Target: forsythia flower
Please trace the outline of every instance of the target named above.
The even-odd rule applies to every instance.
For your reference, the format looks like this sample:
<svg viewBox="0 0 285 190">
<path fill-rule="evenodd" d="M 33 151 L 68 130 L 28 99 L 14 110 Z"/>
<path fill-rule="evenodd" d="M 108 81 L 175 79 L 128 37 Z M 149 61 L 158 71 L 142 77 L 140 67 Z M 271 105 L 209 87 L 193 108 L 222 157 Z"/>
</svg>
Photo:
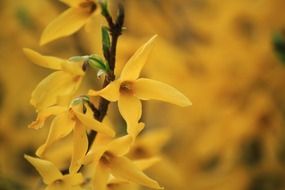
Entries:
<svg viewBox="0 0 285 190">
<path fill-rule="evenodd" d="M 44 31 L 41 37 L 40 41 L 40 45 L 43 45 L 58 38 L 68 36 L 79 30 L 79 29 L 85 25 L 92 16 L 93 14 L 98 12 L 99 8 L 99 7 L 98 3 L 94 0 L 59 0 L 71 7 L 65 11 L 48 25 Z"/>
<path fill-rule="evenodd" d="M 174 88 L 164 83 L 157 81 L 149 79 L 143 78 L 138 78 L 141 71 L 152 49 L 154 40 L 155 40 L 156 36 L 153 36 L 148 42 L 138 49 L 134 55 L 128 61 L 123 69 L 121 74 L 119 78 L 111 83 L 103 89 L 99 91 L 90 90 L 88 94 L 91 96 L 101 96 L 108 100 L 113 102 L 118 100 L 118 105 L 120 113 L 127 123 L 128 128 L 127 129 L 129 134 L 136 136 L 137 134 L 133 133 L 138 129 L 135 129 L 140 118 L 142 113 L 142 109 L 141 100 L 145 100 L 154 99 L 176 104 L 180 106 L 187 106 L 192 105 L 188 98 Z"/>
<path fill-rule="evenodd" d="M 49 133 L 46 142 L 41 146 L 40 146 L 35 154 L 41 157 L 45 154 L 46 149 L 56 141 L 65 137 L 73 131 L 74 138 L 73 143 L 73 152 L 71 166 L 71 172 L 78 169 L 81 165 L 81 162 L 85 155 L 87 151 L 88 147 L 88 142 L 86 132 L 88 130 L 93 130 L 108 136 L 113 137 L 116 135 L 112 128 L 111 129 L 107 123 L 107 118 L 101 123 L 94 119 L 92 115 L 88 113 L 84 114 L 78 111 L 78 107 L 72 107 L 70 108 L 58 106 L 54 106 L 46 109 L 38 114 L 38 119 L 29 126 L 33 128 L 38 128 L 43 125 L 46 119 L 51 115 L 56 114 L 56 117 L 52 121 Z"/>
<path fill-rule="evenodd" d="M 130 189 L 134 190 L 135 189 L 139 189 L 139 187 L 137 184 L 131 183 L 125 180 L 117 178 L 115 178 L 111 176 L 111 177 L 108 182 L 107 187 L 108 190 L 115 190 L 126 189 Z M 160 161 L 160 158 L 156 157 L 152 157 L 152 158 L 136 160 L 133 163 L 141 170 L 145 170 L 149 168 Z"/>
<path fill-rule="evenodd" d="M 68 99 L 75 93 L 79 86 L 81 82 L 84 75 L 82 68 L 82 62 L 72 62 L 58 58 L 49 56 L 44 56 L 32 50 L 28 49 L 24 49 L 25 54 L 33 63 L 41 66 L 47 68 L 57 70 L 51 74 L 41 81 L 33 92 L 31 99 L 31 104 L 36 107 L 37 111 L 40 111 L 50 106 L 60 103 L 61 100 Z"/>
<path fill-rule="evenodd" d="M 36 169 L 42 177 L 44 182 L 47 186 L 45 190 L 82 190 L 84 189 L 79 186 L 84 182 L 84 179 L 81 173 L 72 173 L 65 175 L 62 174 L 57 168 L 54 164 L 49 161 L 36 158 L 26 155 L 25 156 L 25 157 Z"/>
<path fill-rule="evenodd" d="M 137 165 L 125 156 L 129 151 L 130 147 L 133 142 L 133 138 L 130 134 L 125 136 L 121 137 L 112 140 L 100 142 L 100 137 L 97 137 L 94 145 L 92 150 L 87 154 L 85 162 L 88 165 L 91 161 L 96 167 L 93 180 L 94 188 L 95 189 L 105 190 L 111 173 L 115 178 L 116 178 L 146 186 L 151 188 L 158 189 L 162 189 L 157 182 L 145 175 Z M 143 165 L 148 165 L 148 162 Z"/>
</svg>

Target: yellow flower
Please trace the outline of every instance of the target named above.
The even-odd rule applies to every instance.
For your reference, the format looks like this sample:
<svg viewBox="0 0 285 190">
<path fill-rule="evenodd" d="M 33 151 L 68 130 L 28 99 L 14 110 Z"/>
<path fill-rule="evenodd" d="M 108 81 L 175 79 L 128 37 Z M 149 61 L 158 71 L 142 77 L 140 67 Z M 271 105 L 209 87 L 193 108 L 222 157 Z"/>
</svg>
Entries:
<svg viewBox="0 0 285 190">
<path fill-rule="evenodd" d="M 59 38 L 62 37 L 68 36 L 74 33 L 84 26 L 92 16 L 94 13 L 98 13 L 99 9 L 99 7 L 98 3 L 94 0 L 59 0 L 66 4 L 70 7 L 49 24 L 44 30 L 40 40 L 40 45 L 43 45 L 54 40 Z"/>
<path fill-rule="evenodd" d="M 47 68 L 57 70 L 51 74 L 41 81 L 33 92 L 31 99 L 31 104 L 36 107 L 37 111 L 40 111 L 50 106 L 57 104 L 62 103 L 61 101 L 69 100 L 69 99 L 76 91 L 81 83 L 84 73 L 82 69 L 82 62 L 72 62 L 58 58 L 49 56 L 44 56 L 32 50 L 28 49 L 24 49 L 25 54 L 33 63 L 41 66 Z"/>
<path fill-rule="evenodd" d="M 143 78 L 138 78 L 141 71 L 152 49 L 154 40 L 155 40 L 156 36 L 153 36 L 148 42 L 138 49 L 134 55 L 128 61 L 123 69 L 121 74 L 119 78 L 111 83 L 103 89 L 99 91 L 90 90 L 88 94 L 91 96 L 101 96 L 108 100 L 113 102 L 118 101 L 118 105 L 120 113 L 127 123 L 128 129 L 128 134 L 136 136 L 135 131 L 139 131 L 136 128 L 138 121 L 140 118 L 142 113 L 142 109 L 141 100 L 145 100 L 154 99 L 171 103 L 176 104 L 180 106 L 187 106 L 192 105 L 188 98 L 174 88 L 164 83 L 157 81 L 149 79 Z"/>
<path fill-rule="evenodd" d="M 43 182 L 47 185 L 46 190 L 83 190 L 80 186 L 84 181 L 84 179 L 81 173 L 72 173 L 67 175 L 63 175 L 53 163 L 49 161 L 37 158 L 32 157 L 27 155 L 25 155 L 25 159 L 27 159 L 36 169 L 39 173 L 43 179 Z"/>
<path fill-rule="evenodd" d="M 129 189 L 139 189 L 139 187 L 137 184 L 131 183 L 123 179 L 115 178 L 112 175 L 108 182 L 107 187 L 108 190 L 112 190 Z M 136 160 L 135 159 L 134 164 L 141 170 L 145 170 L 149 168 L 155 164 L 160 161 L 160 158 L 156 157 L 152 157 L 152 158 Z"/>
<path fill-rule="evenodd" d="M 166 145 L 170 138 L 170 130 L 163 128 L 161 129 L 150 130 L 138 137 L 131 148 L 129 153 L 128 154 L 129 157 L 133 159 L 142 159 L 149 158 L 151 157 L 160 155 L 162 147 Z M 164 156 L 159 156 L 162 157 Z"/>
<path fill-rule="evenodd" d="M 93 130 L 108 136 L 113 137 L 115 136 L 115 132 L 109 126 L 107 123 L 107 118 L 101 123 L 94 119 L 88 107 L 86 115 L 82 113 L 78 109 L 80 106 L 70 108 L 58 106 L 54 106 L 47 109 L 39 113 L 38 118 L 29 126 L 37 129 L 45 124 L 46 119 L 52 115 L 57 115 L 52 121 L 49 133 L 45 143 L 39 147 L 36 153 L 39 157 L 43 157 L 47 148 L 57 141 L 67 136 L 73 131 L 73 152 L 70 170 L 70 172 L 73 172 L 80 168 L 83 159 L 88 149 L 87 130 Z"/>
<path fill-rule="evenodd" d="M 125 156 L 129 151 L 130 147 L 133 142 L 133 138 L 130 134 L 113 140 L 106 140 L 96 141 L 90 152 L 87 154 L 85 162 L 86 164 L 93 163 L 95 166 L 95 172 L 93 180 L 94 189 L 102 189 L 102 190 L 106 189 L 107 184 L 111 173 L 115 178 L 122 179 L 126 181 L 135 183 L 141 185 L 156 189 L 162 189 L 157 182 L 145 175 L 137 165 Z M 148 163 L 143 163 L 145 167 Z M 100 139 L 100 136 L 97 138 Z"/>
</svg>

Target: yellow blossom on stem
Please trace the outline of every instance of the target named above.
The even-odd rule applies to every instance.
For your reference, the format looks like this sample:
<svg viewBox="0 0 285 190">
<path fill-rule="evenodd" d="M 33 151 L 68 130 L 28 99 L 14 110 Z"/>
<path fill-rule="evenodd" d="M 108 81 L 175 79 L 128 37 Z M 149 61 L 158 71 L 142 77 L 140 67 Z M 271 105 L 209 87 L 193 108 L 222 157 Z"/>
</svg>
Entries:
<svg viewBox="0 0 285 190">
<path fill-rule="evenodd" d="M 39 173 L 43 179 L 43 182 L 48 186 L 44 189 L 47 190 L 83 190 L 80 185 L 84 182 L 84 179 L 81 173 L 73 173 L 65 175 L 62 174 L 59 170 L 52 162 L 45 160 L 37 158 L 32 157 L 27 155 L 25 155 L 25 159 L 27 159 L 36 169 Z"/>
<path fill-rule="evenodd" d="M 94 189 L 102 189 L 102 190 L 106 189 L 109 178 L 111 174 L 116 178 L 135 183 L 148 187 L 156 189 L 162 189 L 158 183 L 154 180 L 145 175 L 137 165 L 132 161 L 125 156 L 128 152 L 133 142 L 133 138 L 130 134 L 116 139 L 113 139 L 108 142 L 102 140 L 101 143 L 94 144 L 94 148 L 87 154 L 85 161 L 86 164 L 93 163 L 96 167 L 94 176 L 93 181 Z"/>
<path fill-rule="evenodd" d="M 70 7 L 50 23 L 44 30 L 40 40 L 40 45 L 43 45 L 56 39 L 63 37 L 68 36 L 74 33 L 84 26 L 89 20 L 92 16 L 93 15 L 99 12 L 99 6 L 96 0 L 59 0 L 66 4 Z"/>
<path fill-rule="evenodd" d="M 25 54 L 33 63 L 41 66 L 47 68 L 57 70 L 51 74 L 41 81 L 35 89 L 32 94 L 31 100 L 31 104 L 36 107 L 37 111 L 40 111 L 48 107 L 53 105 L 62 103 L 62 100 L 66 101 L 75 93 L 81 83 L 83 77 L 85 73 L 82 69 L 82 62 L 71 62 L 67 60 L 49 56 L 44 56 L 30 49 L 24 49 Z"/>
<path fill-rule="evenodd" d="M 87 131 L 92 130 L 103 134 L 111 137 L 115 137 L 115 133 L 111 127 L 106 124 L 107 117 L 102 123 L 98 121 L 93 118 L 92 114 L 88 114 L 90 111 L 85 114 L 80 111 L 78 106 L 74 106 L 70 108 L 66 107 L 54 106 L 56 107 L 50 107 L 44 114 L 40 113 L 36 121 L 35 121 L 30 125 L 36 129 L 43 125 L 46 119 L 52 115 L 56 115 L 52 121 L 48 136 L 45 143 L 39 147 L 36 153 L 39 157 L 43 157 L 47 148 L 57 141 L 67 136 L 73 131 L 73 152 L 71 164 L 70 168 L 70 172 L 73 172 L 80 168 L 83 159 L 86 153 L 88 148 Z"/>
<path fill-rule="evenodd" d="M 133 132 L 139 130 L 135 129 L 139 120 L 141 118 L 142 110 L 141 100 L 148 100 L 153 99 L 167 102 L 179 105 L 180 106 L 187 106 L 191 105 L 191 101 L 180 92 L 174 88 L 164 83 L 158 81 L 145 78 L 138 78 L 143 67 L 146 62 L 149 55 L 153 47 L 153 43 L 156 37 L 157 36 L 153 36 L 148 42 L 138 49 L 134 55 L 128 61 L 122 71 L 120 77 L 101 90 L 99 91 L 90 90 L 88 94 L 91 96 L 101 96 L 108 100 L 113 102 L 118 101 L 119 110 L 122 116 L 127 123 L 128 129 L 127 127 L 128 134 L 136 136 L 137 134 Z"/>
</svg>

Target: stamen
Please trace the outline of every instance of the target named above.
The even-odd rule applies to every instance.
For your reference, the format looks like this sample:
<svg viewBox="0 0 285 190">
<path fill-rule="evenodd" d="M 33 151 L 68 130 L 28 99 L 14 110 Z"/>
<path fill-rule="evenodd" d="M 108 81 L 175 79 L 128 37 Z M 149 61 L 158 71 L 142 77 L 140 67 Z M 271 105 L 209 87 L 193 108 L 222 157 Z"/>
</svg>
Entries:
<svg viewBox="0 0 285 190">
<path fill-rule="evenodd" d="M 97 9 L 97 5 L 94 1 L 90 0 L 86 0 L 86 1 L 79 4 L 80 7 L 89 11 L 86 11 L 91 14 L 92 13 Z"/>
<path fill-rule="evenodd" d="M 133 83 L 129 81 L 124 81 L 126 82 L 121 83 L 120 88 L 120 93 L 125 94 L 133 95 L 131 94 L 135 93 L 133 91 Z"/>
</svg>

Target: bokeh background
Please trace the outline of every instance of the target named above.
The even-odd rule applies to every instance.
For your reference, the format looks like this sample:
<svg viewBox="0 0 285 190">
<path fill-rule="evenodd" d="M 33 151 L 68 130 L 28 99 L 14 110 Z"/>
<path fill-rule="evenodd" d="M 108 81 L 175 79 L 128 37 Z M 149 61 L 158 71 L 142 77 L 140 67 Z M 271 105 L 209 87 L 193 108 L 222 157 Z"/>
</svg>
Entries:
<svg viewBox="0 0 285 190">
<path fill-rule="evenodd" d="M 285 24 L 284 0 L 125 0 L 126 18 L 126 30 L 119 41 L 117 60 L 117 73 L 138 47 L 154 34 L 159 34 L 159 39 L 142 75 L 171 84 L 188 96 L 194 104 L 189 108 L 180 108 L 172 105 L 151 101 L 144 104 L 143 120 L 147 125 L 146 133 L 143 134 L 130 156 L 136 158 L 141 158 L 159 154 L 163 160 L 151 168 L 147 172 L 169 190 L 285 190 L 285 184 L 285 66 L 279 57 L 273 42 L 277 34 L 282 34 Z M 0 18 L 1 22 L 0 39 L 0 190 L 35 190 L 40 186 L 39 176 L 23 158 L 24 153 L 33 154 L 37 147 L 44 142 L 49 127 L 38 130 L 27 129 L 27 125 L 35 118 L 35 111 L 29 103 L 30 94 L 40 80 L 50 72 L 34 65 L 25 58 L 22 51 L 22 47 L 28 47 L 45 54 L 66 58 L 76 55 L 82 55 L 101 52 L 100 41 L 100 26 L 105 23 L 99 17 L 95 17 L 86 29 L 70 37 L 58 40 L 43 47 L 38 46 L 39 38 L 45 26 L 67 7 L 57 0 L 20 0 L 14 1 L 0 0 Z M 98 82 L 95 75 L 91 73 L 85 81 L 81 94 L 88 88 L 95 87 Z M 116 110 L 116 106 L 111 105 L 110 110 L 115 110 L 110 114 L 119 127 L 124 125 Z M 56 149 L 50 154 L 59 155 Z"/>
</svg>

